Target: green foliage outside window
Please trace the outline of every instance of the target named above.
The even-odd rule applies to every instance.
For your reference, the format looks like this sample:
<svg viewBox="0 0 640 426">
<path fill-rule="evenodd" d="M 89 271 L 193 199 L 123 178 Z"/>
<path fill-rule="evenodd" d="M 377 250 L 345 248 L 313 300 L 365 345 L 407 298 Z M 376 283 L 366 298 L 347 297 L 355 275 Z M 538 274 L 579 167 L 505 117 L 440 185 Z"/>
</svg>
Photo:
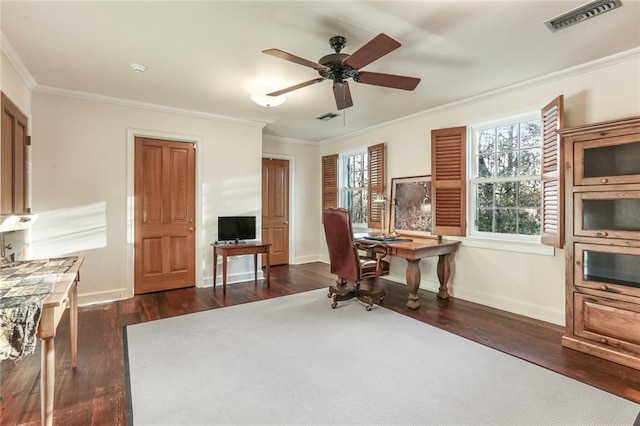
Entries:
<svg viewBox="0 0 640 426">
<path fill-rule="evenodd" d="M 351 154 L 343 156 L 343 163 L 342 168 L 343 172 L 342 187 L 342 206 L 350 210 L 352 222 L 356 224 L 367 224 L 368 200 L 368 193 L 367 189 L 368 181 L 368 155 L 366 151 L 357 153 Z"/>
<path fill-rule="evenodd" d="M 541 227 L 541 187 L 540 183 L 541 165 L 541 151 L 540 147 L 541 123 L 539 119 L 495 127 L 482 129 L 476 132 L 474 143 L 475 151 L 474 156 L 475 172 L 472 178 L 472 189 L 474 196 L 475 230 L 480 232 L 521 235 L 539 235 Z"/>
</svg>

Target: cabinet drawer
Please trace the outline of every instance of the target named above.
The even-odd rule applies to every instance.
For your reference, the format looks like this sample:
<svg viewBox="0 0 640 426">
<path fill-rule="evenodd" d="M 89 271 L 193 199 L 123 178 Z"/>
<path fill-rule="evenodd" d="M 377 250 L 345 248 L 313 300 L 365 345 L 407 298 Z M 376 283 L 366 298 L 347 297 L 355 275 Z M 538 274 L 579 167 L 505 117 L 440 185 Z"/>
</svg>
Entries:
<svg viewBox="0 0 640 426">
<path fill-rule="evenodd" d="M 574 243 L 574 273 L 575 285 L 612 293 L 640 297 L 640 248 L 636 247 L 593 244 Z"/>
<path fill-rule="evenodd" d="M 574 319 L 575 335 L 601 344 L 636 354 L 640 354 L 640 306 L 636 304 L 574 293 Z"/>
<path fill-rule="evenodd" d="M 609 192 L 583 192 L 574 194 L 574 213 L 575 217 L 574 228 L 574 235 L 607 238 L 640 239 L 640 191 L 613 191 Z"/>
</svg>

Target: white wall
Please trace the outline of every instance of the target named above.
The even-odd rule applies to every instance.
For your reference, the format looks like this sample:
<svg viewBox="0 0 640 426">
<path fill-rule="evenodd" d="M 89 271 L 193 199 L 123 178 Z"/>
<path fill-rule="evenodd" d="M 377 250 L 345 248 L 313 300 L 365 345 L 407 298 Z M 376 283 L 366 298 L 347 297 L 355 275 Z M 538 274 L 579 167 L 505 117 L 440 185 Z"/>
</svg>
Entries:
<svg viewBox="0 0 640 426">
<path fill-rule="evenodd" d="M 251 214 L 261 218 L 261 125 L 248 123 L 244 125 L 70 97 L 36 91 L 33 95 L 33 125 L 32 140 L 33 162 L 33 210 L 41 215 L 32 230 L 32 247 L 34 258 L 79 254 L 86 257 L 82 270 L 82 280 L 79 290 L 81 304 L 127 297 L 132 294 L 132 278 L 131 197 L 133 193 L 132 164 L 132 135 L 140 132 L 162 137 L 197 141 L 196 157 L 197 167 L 197 218 L 196 278 L 198 285 L 210 285 L 212 280 L 212 249 L 209 244 L 216 240 L 218 215 Z M 231 261 L 229 267 L 229 281 L 250 279 L 253 259 L 246 256 Z"/>
<path fill-rule="evenodd" d="M 319 191 L 320 162 L 317 144 L 304 141 L 272 137 L 264 137 L 262 147 L 264 157 L 272 157 L 290 160 L 290 251 L 290 263 L 294 264 L 310 262 L 318 260 L 319 235 L 317 229 L 320 218 L 321 205 Z"/>
<path fill-rule="evenodd" d="M 320 156 L 383 142 L 387 143 L 387 189 L 392 177 L 430 175 L 430 130 L 479 123 L 527 112 L 538 111 L 559 94 L 565 95 L 565 127 L 640 114 L 640 55 L 636 52 L 632 55 L 622 55 L 608 62 L 603 61 L 543 78 L 514 87 L 382 125 L 357 134 L 324 142 L 320 148 Z M 509 246 L 502 246 L 498 249 L 478 248 L 465 239 L 455 257 L 454 275 L 451 293 L 456 297 L 559 324 L 564 324 L 564 250 L 557 250 L 554 255 L 531 254 L 511 251 Z M 438 288 L 435 259 L 421 261 L 422 278 L 421 287 L 434 291 Z M 393 259 L 391 278 L 403 282 L 406 262 L 400 259 Z M 326 248 L 322 243 L 319 250 L 326 257 Z"/>
</svg>

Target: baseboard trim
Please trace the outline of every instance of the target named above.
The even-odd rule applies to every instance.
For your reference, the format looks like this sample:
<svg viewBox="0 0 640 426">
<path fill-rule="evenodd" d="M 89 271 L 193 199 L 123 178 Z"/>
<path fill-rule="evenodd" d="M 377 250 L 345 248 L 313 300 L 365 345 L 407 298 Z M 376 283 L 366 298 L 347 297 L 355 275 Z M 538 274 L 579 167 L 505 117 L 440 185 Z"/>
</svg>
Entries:
<svg viewBox="0 0 640 426">
<path fill-rule="evenodd" d="M 83 293 L 78 295 L 78 306 L 84 306 L 103 303 L 127 299 L 133 297 L 133 294 L 130 294 L 129 290 L 125 288 L 122 288 L 113 290 L 97 292 Z"/>
<path fill-rule="evenodd" d="M 316 262 L 322 262 L 323 260 L 317 255 L 312 255 L 308 256 L 301 256 L 297 257 L 294 259 L 293 264 L 304 264 Z M 325 262 L 323 263 L 327 263 L 329 262 Z"/>
<path fill-rule="evenodd" d="M 516 300 L 505 298 L 501 298 L 462 289 L 456 289 L 454 285 L 455 297 L 461 299 L 493 308 L 502 310 L 561 326 L 565 326 L 565 315 L 564 311 L 542 308 L 538 305 L 524 303 Z"/>
<path fill-rule="evenodd" d="M 227 274 L 227 285 L 244 282 L 250 281 L 254 281 L 255 276 L 253 271 L 248 272 L 244 272 L 231 274 Z M 209 276 L 207 277 L 203 277 L 203 287 L 213 287 L 213 276 Z M 263 270 L 258 270 L 257 280 L 260 281 L 265 279 L 265 275 Z M 221 288 L 222 284 L 222 276 L 223 275 L 219 274 L 216 279 L 216 286 Z"/>
</svg>

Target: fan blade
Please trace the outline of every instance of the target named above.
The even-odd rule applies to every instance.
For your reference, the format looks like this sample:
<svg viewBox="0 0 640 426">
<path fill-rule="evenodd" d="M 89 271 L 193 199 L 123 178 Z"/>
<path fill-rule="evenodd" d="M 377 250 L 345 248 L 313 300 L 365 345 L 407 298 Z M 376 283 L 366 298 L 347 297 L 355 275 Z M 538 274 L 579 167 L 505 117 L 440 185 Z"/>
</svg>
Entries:
<svg viewBox="0 0 640 426">
<path fill-rule="evenodd" d="M 356 82 L 367 84 L 399 89 L 411 91 L 415 89 L 418 84 L 421 80 L 420 78 L 402 76 L 400 75 L 388 74 L 372 72 L 363 72 L 358 73 L 353 77 Z"/>
<path fill-rule="evenodd" d="M 288 87 L 274 92 L 268 93 L 267 92 L 267 96 L 279 96 L 298 89 L 317 83 L 319 83 L 325 80 L 324 78 L 317 78 L 311 80 Z"/>
<path fill-rule="evenodd" d="M 352 98 L 348 84 L 345 80 L 342 84 L 338 85 L 334 85 L 333 89 L 337 107 L 338 111 L 353 106 Z"/>
<path fill-rule="evenodd" d="M 263 51 L 263 53 L 298 64 L 319 70 L 324 69 L 328 69 L 328 67 L 318 63 L 310 61 L 300 57 L 291 54 L 278 49 L 268 49 Z"/>
<path fill-rule="evenodd" d="M 381 33 L 375 37 L 343 61 L 343 63 L 355 69 L 359 69 L 371 63 L 401 46 L 399 42 L 383 33 Z"/>
</svg>

